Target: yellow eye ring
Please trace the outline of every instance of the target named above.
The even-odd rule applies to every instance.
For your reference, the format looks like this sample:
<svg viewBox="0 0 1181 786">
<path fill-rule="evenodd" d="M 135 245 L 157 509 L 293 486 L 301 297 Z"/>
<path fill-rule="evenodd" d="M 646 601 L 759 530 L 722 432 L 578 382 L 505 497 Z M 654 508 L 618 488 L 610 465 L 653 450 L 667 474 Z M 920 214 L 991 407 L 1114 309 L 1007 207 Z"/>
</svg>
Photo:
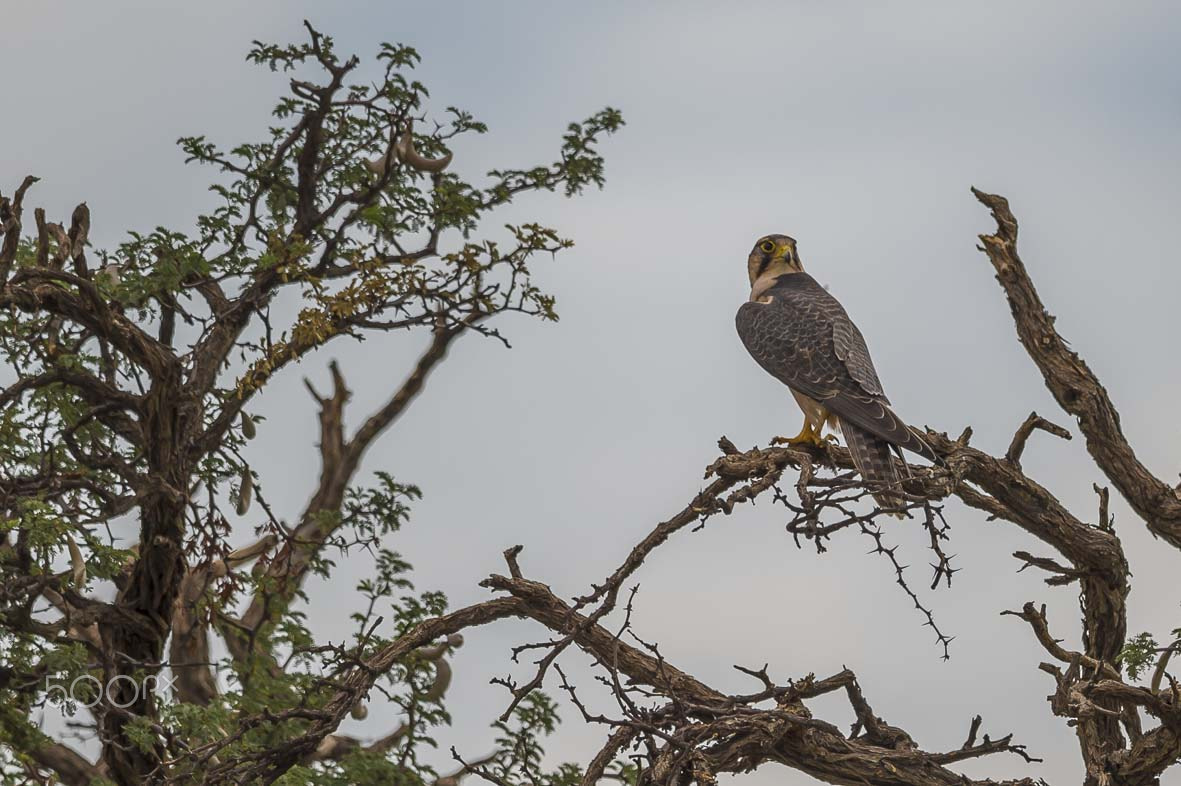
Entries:
<svg viewBox="0 0 1181 786">
<path fill-rule="evenodd" d="M 776 247 L 773 242 L 768 240 L 761 243 L 759 247 L 764 253 L 773 253 Z"/>
</svg>

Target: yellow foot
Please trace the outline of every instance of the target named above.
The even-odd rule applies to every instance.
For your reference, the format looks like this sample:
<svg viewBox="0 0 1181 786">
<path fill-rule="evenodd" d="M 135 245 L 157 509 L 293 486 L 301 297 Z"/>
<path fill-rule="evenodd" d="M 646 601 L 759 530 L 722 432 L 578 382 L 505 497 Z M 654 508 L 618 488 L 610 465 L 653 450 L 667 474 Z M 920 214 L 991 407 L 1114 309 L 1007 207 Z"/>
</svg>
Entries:
<svg viewBox="0 0 1181 786">
<path fill-rule="evenodd" d="M 788 438 L 777 436 L 771 440 L 771 445 L 808 446 L 823 447 L 829 443 L 836 443 L 837 441 L 834 435 L 826 435 L 822 436 L 819 431 L 812 431 L 806 424 L 801 432 L 794 437 Z"/>
</svg>

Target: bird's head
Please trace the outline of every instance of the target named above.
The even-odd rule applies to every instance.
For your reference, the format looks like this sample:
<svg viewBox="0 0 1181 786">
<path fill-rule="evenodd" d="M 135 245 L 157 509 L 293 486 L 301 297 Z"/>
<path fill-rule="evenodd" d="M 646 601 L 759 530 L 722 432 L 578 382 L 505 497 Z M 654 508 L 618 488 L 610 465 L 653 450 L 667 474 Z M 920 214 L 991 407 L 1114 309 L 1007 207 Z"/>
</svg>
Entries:
<svg viewBox="0 0 1181 786">
<path fill-rule="evenodd" d="M 785 274 L 802 272 L 803 268 L 796 249 L 796 241 L 790 237 L 780 234 L 772 234 L 760 238 L 753 247 L 748 258 L 748 273 L 752 286 L 760 279 L 765 278 L 772 279 Z"/>
</svg>

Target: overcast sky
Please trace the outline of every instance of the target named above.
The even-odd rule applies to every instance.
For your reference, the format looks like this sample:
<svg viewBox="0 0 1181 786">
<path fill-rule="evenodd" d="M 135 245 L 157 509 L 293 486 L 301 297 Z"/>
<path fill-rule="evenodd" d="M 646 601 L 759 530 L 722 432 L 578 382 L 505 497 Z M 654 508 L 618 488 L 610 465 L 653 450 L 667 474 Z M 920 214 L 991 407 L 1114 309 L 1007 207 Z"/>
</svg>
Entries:
<svg viewBox="0 0 1181 786">
<path fill-rule="evenodd" d="M 1175 233 L 1181 198 L 1181 16 L 1173 3 L 743 3 L 508 3 L 114 2 L 7 3 L 0 30 L 0 72 L 7 74 L 0 138 L 0 188 L 9 193 L 27 172 L 43 178 L 29 198 L 60 219 L 81 199 L 91 205 L 96 245 L 112 246 L 129 230 L 187 226 L 210 204 L 208 171 L 184 166 L 174 139 L 199 132 L 225 144 L 260 138 L 284 79 L 243 61 L 252 39 L 297 40 L 304 16 L 370 64 L 383 39 L 418 47 L 434 110 L 458 104 L 489 124 L 491 134 L 455 145 L 455 169 L 465 175 L 550 160 L 565 124 L 609 104 L 623 109 L 628 126 L 606 144 L 608 187 L 573 201 L 549 194 L 526 198 L 498 221 L 533 217 L 576 239 L 577 248 L 539 266 L 538 281 L 558 296 L 559 325 L 511 319 L 502 325 L 514 348 L 471 337 L 457 347 L 410 412 L 368 455 L 362 477 L 382 469 L 425 490 L 410 526 L 390 542 L 415 564 L 419 587 L 445 590 L 455 607 L 487 598 L 476 582 L 502 567 L 501 550 L 521 542 L 523 570 L 569 597 L 610 573 L 638 538 L 691 499 L 723 433 L 745 448 L 800 427 L 793 400 L 746 355 L 733 329 L 733 312 L 746 296 L 745 256 L 757 236 L 777 231 L 795 236 L 806 268 L 841 299 L 866 336 L 887 392 L 905 418 L 955 434 L 971 424 L 977 447 L 1000 453 L 1031 409 L 1067 425 L 1016 340 L 1006 304 L 974 237 L 992 226 L 968 186 L 1006 194 L 1022 224 L 1021 252 L 1061 330 L 1107 384 L 1139 455 L 1164 479 L 1181 470 L 1177 294 L 1181 287 Z M 1053 633 L 1076 647 L 1079 633 L 1075 591 L 1047 588 L 1032 571 L 1015 575 L 1014 549 L 1049 552 L 1017 531 L 954 505 L 948 510 L 959 567 L 954 588 L 924 595 L 954 642 L 949 663 L 865 540 L 849 532 L 824 555 L 797 550 L 783 530 L 783 509 L 760 503 L 661 546 L 640 572 L 635 627 L 674 663 L 725 691 L 753 688 L 730 664 L 763 665 L 778 679 L 854 669 L 875 711 L 931 749 L 958 748 L 975 713 L 994 736 L 1012 731 L 1045 765 L 998 757 L 964 767 L 968 774 L 1078 782 L 1082 772 L 1072 731 L 1048 711 L 1052 680 L 1036 667 L 1045 657 L 1021 622 L 998 614 L 1030 600 L 1049 603 Z M 403 377 L 419 345 L 401 335 L 328 348 L 282 377 L 256 408 L 269 416 L 252 448 L 264 489 L 290 520 L 302 508 L 317 472 L 315 410 L 299 379 L 325 380 L 328 360 L 338 358 L 354 392 L 353 423 L 378 404 Z M 486 751 L 506 695 L 487 680 L 508 670 L 508 647 L 544 635 L 523 621 L 473 631 L 457 656 L 449 703 L 456 722 L 437 739 L 471 757 Z M 1129 628 L 1163 633 L 1181 623 L 1177 554 L 1154 542 L 1120 500 L 1115 521 L 1135 572 Z M 1086 520 L 1095 520 L 1094 471 L 1081 444 L 1034 436 L 1024 467 Z M 341 611 L 355 603 L 356 572 L 346 562 L 333 582 L 310 584 L 312 621 L 337 640 L 349 630 Z M 551 749 L 554 760 L 587 761 L 605 735 L 568 711 Z M 928 577 L 918 524 L 898 523 L 888 538 L 903 543 L 916 587 Z M 393 711 L 375 701 L 366 730 L 375 736 L 398 723 Z M 747 782 L 805 784 L 807 776 L 769 767 Z M 836 698 L 814 703 L 818 714 L 844 726 L 852 715 Z"/>
</svg>

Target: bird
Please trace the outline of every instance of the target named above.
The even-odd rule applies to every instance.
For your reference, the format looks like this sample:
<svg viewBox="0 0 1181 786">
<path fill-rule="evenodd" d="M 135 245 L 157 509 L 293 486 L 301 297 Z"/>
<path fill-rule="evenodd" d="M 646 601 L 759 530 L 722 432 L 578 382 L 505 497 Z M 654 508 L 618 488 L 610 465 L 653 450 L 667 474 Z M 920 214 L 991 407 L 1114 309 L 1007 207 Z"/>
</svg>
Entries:
<svg viewBox="0 0 1181 786">
<path fill-rule="evenodd" d="M 761 236 L 749 254 L 747 265 L 751 289 L 748 301 L 742 304 L 736 314 L 736 330 L 749 353 L 762 368 L 789 388 L 804 414 L 803 426 L 795 438 L 776 437 L 774 444 L 822 446 L 834 437 L 821 435 L 825 425 L 842 433 L 854 464 L 878 505 L 900 518 L 906 499 L 901 492 L 901 477 L 891 454 L 896 453 L 909 474 L 903 449 L 937 463 L 939 459 L 929 444 L 894 412 L 877 375 L 864 338 L 839 301 L 803 269 L 794 238 L 780 234 Z"/>
</svg>

